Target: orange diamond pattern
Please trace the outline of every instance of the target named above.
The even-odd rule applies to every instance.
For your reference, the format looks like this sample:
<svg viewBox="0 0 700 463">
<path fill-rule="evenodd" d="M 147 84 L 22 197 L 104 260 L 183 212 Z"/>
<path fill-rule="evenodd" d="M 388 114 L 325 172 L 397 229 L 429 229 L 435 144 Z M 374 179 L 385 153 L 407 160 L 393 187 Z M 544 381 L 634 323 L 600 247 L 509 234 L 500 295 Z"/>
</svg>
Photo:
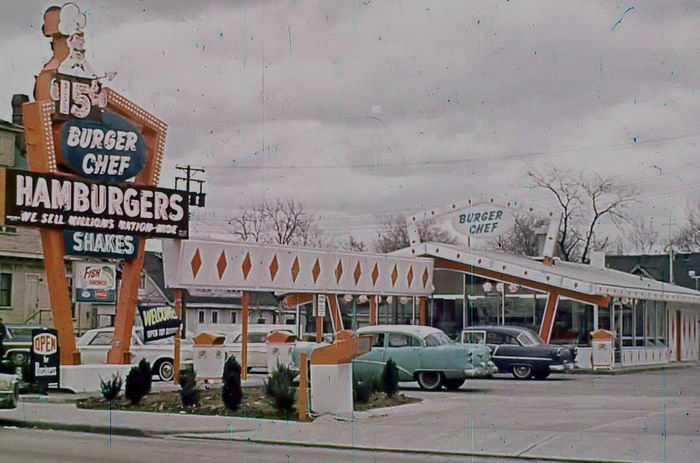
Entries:
<svg viewBox="0 0 700 463">
<path fill-rule="evenodd" d="M 414 275 L 413 270 L 411 265 L 407 274 L 407 283 L 409 288 L 411 287 Z"/>
<path fill-rule="evenodd" d="M 343 273 L 343 270 L 342 261 L 339 260 L 335 270 L 335 273 L 336 283 L 339 283 Z"/>
<path fill-rule="evenodd" d="M 222 279 L 223 275 L 226 270 L 227 266 L 227 260 L 225 252 L 223 249 L 217 261 L 216 266 L 219 278 L 220 279 Z"/>
<path fill-rule="evenodd" d="M 359 282 L 359 280 L 362 274 L 360 262 L 357 262 L 353 274 L 354 279 L 356 286 Z"/>
<path fill-rule="evenodd" d="M 201 255 L 199 249 L 196 249 L 196 250 L 191 261 L 191 267 L 192 273 L 194 278 L 196 278 L 199 271 L 201 269 L 202 263 Z"/>
<path fill-rule="evenodd" d="M 295 282 L 299 274 L 300 270 L 300 266 L 299 262 L 298 257 L 295 257 L 294 261 L 291 267 L 291 275 L 293 282 Z"/>
<path fill-rule="evenodd" d="M 269 266 L 269 273 L 272 281 L 274 281 L 279 269 L 278 261 L 276 256 L 275 254 Z"/>
<path fill-rule="evenodd" d="M 241 267 L 243 273 L 244 279 L 248 279 L 247 278 L 249 274 L 252 269 L 252 262 L 250 256 L 251 255 L 247 252 L 242 264 Z"/>
<path fill-rule="evenodd" d="M 391 278 L 392 286 L 395 286 L 398 279 L 398 270 L 396 265 L 394 265 L 391 275 Z"/>
<path fill-rule="evenodd" d="M 379 273 L 378 264 L 376 263 L 375 262 L 371 275 L 373 286 L 376 285 L 377 279 L 378 281 Z"/>
<path fill-rule="evenodd" d="M 312 269 L 312 276 L 314 283 L 316 283 L 320 274 L 321 270 L 319 259 L 317 258 L 314 265 Z"/>
<path fill-rule="evenodd" d="M 423 287 L 425 288 L 427 284 L 429 278 L 429 274 L 427 268 L 425 268 L 423 273 L 422 275 L 422 279 Z"/>
</svg>

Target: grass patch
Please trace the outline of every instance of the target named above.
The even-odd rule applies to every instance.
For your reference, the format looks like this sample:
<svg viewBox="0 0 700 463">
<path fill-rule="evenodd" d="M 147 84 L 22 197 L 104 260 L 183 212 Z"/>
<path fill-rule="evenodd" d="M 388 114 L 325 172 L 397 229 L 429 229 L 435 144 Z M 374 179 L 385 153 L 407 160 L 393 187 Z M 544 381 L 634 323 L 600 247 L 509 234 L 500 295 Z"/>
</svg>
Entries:
<svg viewBox="0 0 700 463">
<path fill-rule="evenodd" d="M 286 417 L 280 414 L 266 395 L 262 387 L 243 388 L 243 398 L 240 408 L 235 411 L 228 409 L 222 401 L 220 388 L 213 388 L 206 390 L 200 390 L 200 400 L 198 405 L 184 406 L 177 391 L 151 393 L 142 398 L 138 404 L 133 404 L 122 396 L 111 404 L 111 410 L 151 412 L 160 413 L 176 413 L 221 416 L 228 416 L 277 419 L 286 419 Z M 355 403 L 355 411 L 364 411 L 376 408 L 395 406 L 410 403 L 419 402 L 421 399 L 409 398 L 400 393 L 393 397 L 388 397 L 384 394 L 380 393 L 373 395 L 369 402 L 363 404 Z M 100 397 L 91 397 L 77 402 L 78 408 L 110 410 L 110 403 Z M 297 415 L 295 411 L 289 415 L 289 419 L 297 421 Z"/>
</svg>

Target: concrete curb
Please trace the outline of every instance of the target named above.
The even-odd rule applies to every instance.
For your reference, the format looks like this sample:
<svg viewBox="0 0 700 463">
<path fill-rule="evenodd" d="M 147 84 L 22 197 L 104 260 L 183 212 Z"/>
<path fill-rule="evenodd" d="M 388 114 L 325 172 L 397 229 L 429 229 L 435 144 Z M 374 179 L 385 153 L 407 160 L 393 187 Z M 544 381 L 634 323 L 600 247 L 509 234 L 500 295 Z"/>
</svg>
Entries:
<svg viewBox="0 0 700 463">
<path fill-rule="evenodd" d="M 575 369 L 568 372 L 569 374 L 586 375 L 618 375 L 639 373 L 653 371 L 674 370 L 691 368 L 700 366 L 700 362 L 685 362 L 681 363 L 677 363 L 661 365 L 649 365 L 630 367 L 624 367 L 617 369 L 607 370 Z"/>
<path fill-rule="evenodd" d="M 94 426 L 55 423 L 37 422 L 9 419 L 0 419 L 0 426 L 12 426 L 20 428 L 26 428 L 48 430 L 59 430 L 77 432 L 135 437 L 162 438 L 181 438 L 220 441 L 244 442 L 253 444 L 325 449 L 403 454 L 450 457 L 477 457 L 485 461 L 494 459 L 520 461 L 540 461 L 558 463 L 639 463 L 631 460 L 609 460 L 544 456 L 532 456 L 477 452 L 470 452 L 372 447 L 315 442 L 281 441 L 234 437 L 230 435 L 226 437 L 203 436 L 196 433 L 172 431 L 164 432 L 146 432 L 136 429 L 124 427 Z"/>
</svg>

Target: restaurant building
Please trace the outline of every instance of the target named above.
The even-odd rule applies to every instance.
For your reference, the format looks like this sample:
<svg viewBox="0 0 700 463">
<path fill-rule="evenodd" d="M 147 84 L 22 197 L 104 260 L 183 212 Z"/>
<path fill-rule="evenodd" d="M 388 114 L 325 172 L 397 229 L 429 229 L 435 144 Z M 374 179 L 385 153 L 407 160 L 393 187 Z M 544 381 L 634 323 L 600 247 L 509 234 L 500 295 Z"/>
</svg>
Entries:
<svg viewBox="0 0 700 463">
<path fill-rule="evenodd" d="M 615 364 L 623 366 L 652 364 L 699 359 L 700 293 L 694 290 L 604 267 L 604 256 L 594 254 L 591 265 L 553 260 L 549 264 L 545 260 L 496 252 L 435 243 L 419 243 L 401 253 L 435 258 L 434 292 L 428 306 L 428 322 L 455 337 L 463 327 L 484 324 L 503 324 L 524 326 L 533 329 L 545 342 L 579 346 L 578 365 L 585 368 L 591 366 L 591 333 L 600 328 L 614 332 Z"/>
</svg>

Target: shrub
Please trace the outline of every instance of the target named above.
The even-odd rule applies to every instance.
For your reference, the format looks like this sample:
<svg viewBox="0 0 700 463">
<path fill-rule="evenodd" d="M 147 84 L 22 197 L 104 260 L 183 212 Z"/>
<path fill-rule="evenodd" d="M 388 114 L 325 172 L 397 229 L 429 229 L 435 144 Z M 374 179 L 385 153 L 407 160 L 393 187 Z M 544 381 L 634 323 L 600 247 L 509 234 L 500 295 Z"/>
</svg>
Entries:
<svg viewBox="0 0 700 463">
<path fill-rule="evenodd" d="M 390 358 L 386 363 L 382 373 L 381 379 L 382 389 L 386 394 L 387 396 L 392 397 L 397 393 L 399 388 L 398 381 L 398 369 L 395 362 Z"/>
<path fill-rule="evenodd" d="M 133 404 L 138 404 L 143 397 L 147 394 L 150 388 L 150 377 L 144 377 L 144 370 L 138 366 L 134 366 L 130 370 L 126 378 L 125 393 L 126 398 Z"/>
<path fill-rule="evenodd" d="M 138 367 L 143 378 L 145 389 L 146 387 L 146 393 L 151 393 L 153 371 L 150 364 L 146 359 L 143 359 L 139 362 Z"/>
<path fill-rule="evenodd" d="M 353 389 L 355 401 L 359 403 L 368 403 L 372 394 L 372 385 L 371 381 L 366 380 L 364 381 L 355 381 L 353 385 Z"/>
<path fill-rule="evenodd" d="M 179 380 L 181 388 L 179 392 L 182 401 L 185 406 L 193 406 L 199 404 L 199 391 L 196 386 L 196 376 L 194 368 L 190 365 L 185 369 L 181 370 L 179 374 Z"/>
<path fill-rule="evenodd" d="M 292 384 L 294 373 L 289 367 L 278 364 L 277 368 L 273 371 L 269 379 L 265 381 L 264 386 L 266 394 L 272 401 L 275 408 L 282 414 L 288 416 L 294 407 L 296 399 L 296 391 Z"/>
<path fill-rule="evenodd" d="M 241 368 L 235 357 L 232 356 L 227 359 L 224 365 L 224 369 L 222 379 L 222 400 L 227 408 L 232 411 L 238 410 L 240 406 L 243 397 L 240 378 Z"/>
<path fill-rule="evenodd" d="M 105 400 L 111 401 L 115 400 L 118 396 L 121 390 L 123 382 L 121 377 L 119 373 L 114 373 L 111 378 L 105 381 L 100 377 L 100 386 L 102 395 Z"/>
</svg>

